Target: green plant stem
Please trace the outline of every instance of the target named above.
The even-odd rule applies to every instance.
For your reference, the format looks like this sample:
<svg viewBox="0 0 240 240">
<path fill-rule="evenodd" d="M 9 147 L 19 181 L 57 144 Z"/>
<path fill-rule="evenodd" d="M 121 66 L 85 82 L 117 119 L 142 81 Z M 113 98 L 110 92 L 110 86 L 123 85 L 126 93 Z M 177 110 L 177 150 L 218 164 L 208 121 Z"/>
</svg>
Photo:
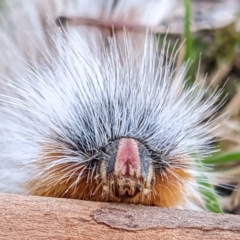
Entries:
<svg viewBox="0 0 240 240">
<path fill-rule="evenodd" d="M 185 9 L 184 28 L 185 46 L 185 53 L 184 60 L 185 62 L 189 62 L 190 60 L 191 65 L 194 60 L 193 41 L 193 39 L 191 31 L 191 0 L 184 0 Z M 186 76 L 188 80 L 188 84 L 191 85 L 194 83 L 195 79 L 195 75 L 193 66 L 192 66 L 190 67 L 189 67 L 187 76 Z"/>
<path fill-rule="evenodd" d="M 184 29 L 184 33 L 186 40 L 186 47 L 184 60 L 187 61 L 191 58 L 193 50 L 193 40 L 191 30 L 191 1 L 189 0 L 184 0 L 185 8 L 185 14 Z"/>
</svg>

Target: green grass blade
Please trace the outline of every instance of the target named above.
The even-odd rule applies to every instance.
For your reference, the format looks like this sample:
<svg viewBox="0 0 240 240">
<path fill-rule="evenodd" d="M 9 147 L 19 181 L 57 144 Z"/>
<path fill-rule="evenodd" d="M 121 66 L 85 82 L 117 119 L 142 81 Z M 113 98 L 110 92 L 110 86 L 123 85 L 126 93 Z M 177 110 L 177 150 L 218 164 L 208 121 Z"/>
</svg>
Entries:
<svg viewBox="0 0 240 240">
<path fill-rule="evenodd" d="M 213 186 L 210 184 L 208 179 L 206 175 L 205 177 L 204 177 L 197 179 L 198 183 L 200 187 L 199 188 L 201 194 L 205 202 L 205 205 L 208 211 L 216 213 L 221 213 L 223 212 L 218 202 L 218 197 L 215 191 Z M 203 166 L 204 163 L 200 161 L 198 161 L 199 169 L 199 171 L 205 171 L 204 167 Z"/>
<path fill-rule="evenodd" d="M 223 212 L 219 204 L 217 199 L 218 197 L 212 185 L 207 182 L 207 179 L 206 182 L 199 182 L 200 188 L 200 192 L 202 195 L 204 199 L 207 210 L 211 212 L 217 213 L 221 213 Z"/>
<path fill-rule="evenodd" d="M 207 158 L 203 160 L 204 164 L 223 164 L 235 161 L 240 161 L 240 151 L 236 151 L 238 152 L 233 152 L 221 154 L 216 154 L 211 157 Z"/>
</svg>

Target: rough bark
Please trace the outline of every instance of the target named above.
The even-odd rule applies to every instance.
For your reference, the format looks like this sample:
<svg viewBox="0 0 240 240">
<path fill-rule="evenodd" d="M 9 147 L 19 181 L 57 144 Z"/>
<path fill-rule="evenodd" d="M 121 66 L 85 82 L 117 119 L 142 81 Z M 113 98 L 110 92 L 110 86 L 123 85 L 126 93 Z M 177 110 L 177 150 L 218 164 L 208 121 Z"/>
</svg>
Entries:
<svg viewBox="0 0 240 240">
<path fill-rule="evenodd" d="M 63 199 L 14 195 L 4 194 L 0 194 L 0 239 L 88 239 L 152 239 L 169 239 L 173 240 L 180 239 L 188 240 L 193 239 L 226 239 L 231 240 L 233 239 L 240 240 L 240 216 L 181 210 L 165 209 L 154 207 L 108 203 L 88 202 L 86 201 Z"/>
</svg>

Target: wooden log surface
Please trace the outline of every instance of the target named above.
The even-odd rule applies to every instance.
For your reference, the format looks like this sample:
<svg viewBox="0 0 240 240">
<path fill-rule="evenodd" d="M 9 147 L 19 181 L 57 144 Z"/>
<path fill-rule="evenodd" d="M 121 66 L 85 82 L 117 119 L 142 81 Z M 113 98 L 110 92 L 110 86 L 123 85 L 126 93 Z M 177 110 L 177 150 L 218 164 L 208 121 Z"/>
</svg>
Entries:
<svg viewBox="0 0 240 240">
<path fill-rule="evenodd" d="M 139 239 L 168 239 L 173 240 L 182 239 L 186 240 L 195 239 L 217 239 L 240 240 L 240 216 L 223 214 L 217 214 L 202 212 L 182 210 L 165 209 L 135 205 L 131 205 L 108 203 L 91 202 L 76 200 L 51 198 L 27 196 L 3 194 L 0 194 L 0 239 L 84 239 L 132 239 L 130 240 Z"/>
</svg>

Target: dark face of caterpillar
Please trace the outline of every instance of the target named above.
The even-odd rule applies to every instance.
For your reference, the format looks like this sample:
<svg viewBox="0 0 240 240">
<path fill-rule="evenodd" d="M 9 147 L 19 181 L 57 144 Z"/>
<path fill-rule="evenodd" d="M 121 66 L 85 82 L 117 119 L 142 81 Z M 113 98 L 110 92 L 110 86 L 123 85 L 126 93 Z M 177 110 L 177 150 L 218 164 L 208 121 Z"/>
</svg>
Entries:
<svg viewBox="0 0 240 240">
<path fill-rule="evenodd" d="M 71 198 L 77 199 L 99 201 L 122 202 L 149 205 L 154 205 L 164 207 L 174 207 L 182 203 L 184 199 L 184 182 L 192 180 L 192 177 L 181 168 L 176 168 L 165 165 L 159 159 L 159 155 L 155 153 L 137 140 L 130 138 L 122 138 L 110 142 L 105 146 L 97 150 L 86 153 L 86 161 L 71 161 L 65 162 L 61 159 L 78 159 L 78 155 L 74 156 L 73 151 L 67 152 L 53 146 L 43 147 L 43 157 L 39 163 L 40 174 L 32 181 L 26 184 L 30 194 L 44 196 Z"/>
<path fill-rule="evenodd" d="M 129 138 L 121 138 L 121 139 L 114 141 L 108 145 L 105 149 L 105 156 L 102 161 L 100 167 L 100 174 L 103 181 L 104 187 L 106 191 L 110 191 L 112 196 L 122 201 L 127 201 L 131 198 L 135 197 L 143 192 L 148 193 L 155 180 L 155 177 L 151 160 L 151 156 L 149 152 L 145 146 L 136 140 Z"/>
</svg>

